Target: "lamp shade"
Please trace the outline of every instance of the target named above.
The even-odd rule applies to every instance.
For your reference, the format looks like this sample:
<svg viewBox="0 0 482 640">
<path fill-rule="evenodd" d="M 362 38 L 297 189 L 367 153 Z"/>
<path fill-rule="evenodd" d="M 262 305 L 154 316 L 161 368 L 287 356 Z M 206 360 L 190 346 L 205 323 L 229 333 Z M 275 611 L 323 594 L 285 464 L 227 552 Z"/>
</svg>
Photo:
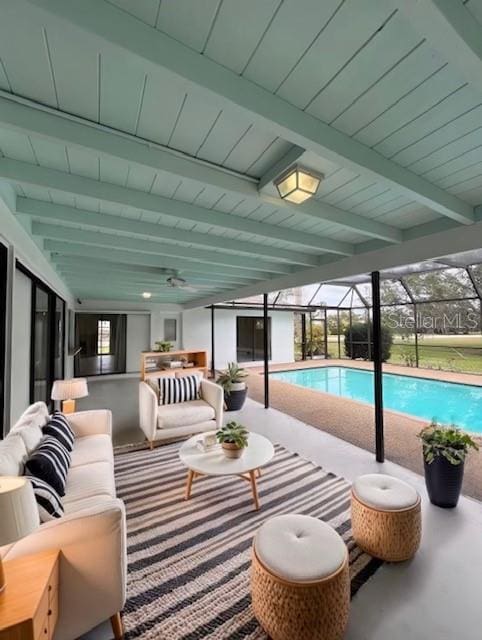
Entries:
<svg viewBox="0 0 482 640">
<path fill-rule="evenodd" d="M 73 378 L 75 379 L 59 380 L 54 381 L 52 389 L 51 398 L 54 400 L 74 400 L 78 398 L 86 397 L 88 394 L 87 382 L 85 378 Z"/>
<path fill-rule="evenodd" d="M 0 545 L 10 544 L 29 534 L 40 525 L 38 508 L 31 483 L 24 477 L 0 477 Z"/>
</svg>

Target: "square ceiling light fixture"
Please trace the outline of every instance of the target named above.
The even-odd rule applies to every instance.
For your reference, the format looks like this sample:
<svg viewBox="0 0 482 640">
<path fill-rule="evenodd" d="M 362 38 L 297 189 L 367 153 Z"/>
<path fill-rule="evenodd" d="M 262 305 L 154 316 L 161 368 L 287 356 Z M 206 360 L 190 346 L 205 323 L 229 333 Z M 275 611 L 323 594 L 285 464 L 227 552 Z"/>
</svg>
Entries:
<svg viewBox="0 0 482 640">
<path fill-rule="evenodd" d="M 278 178 L 274 182 L 280 196 L 283 199 L 296 204 L 299 204 L 310 198 L 316 193 L 323 176 L 323 175 L 314 172 L 298 165 L 295 165 L 288 170 Z"/>
</svg>

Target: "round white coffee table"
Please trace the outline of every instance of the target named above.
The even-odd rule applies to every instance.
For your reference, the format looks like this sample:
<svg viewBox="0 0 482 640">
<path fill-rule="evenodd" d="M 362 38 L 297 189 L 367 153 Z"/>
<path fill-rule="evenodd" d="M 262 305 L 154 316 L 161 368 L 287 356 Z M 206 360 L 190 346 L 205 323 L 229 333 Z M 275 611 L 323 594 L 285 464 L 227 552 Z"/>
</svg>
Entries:
<svg viewBox="0 0 482 640">
<path fill-rule="evenodd" d="M 193 436 L 182 445 L 179 452 L 180 461 L 188 468 L 185 496 L 186 501 L 190 498 L 193 480 L 198 476 L 225 476 L 236 475 L 250 482 L 256 511 L 260 508 L 256 481 L 256 477 L 261 475 L 260 468 L 271 460 L 274 456 L 274 447 L 268 439 L 256 433 L 250 432 L 248 446 L 241 457 L 236 459 L 226 457 L 220 445 L 216 445 L 214 449 L 207 452 L 201 452 L 197 445 L 198 441 L 202 440 L 202 434 Z"/>
</svg>

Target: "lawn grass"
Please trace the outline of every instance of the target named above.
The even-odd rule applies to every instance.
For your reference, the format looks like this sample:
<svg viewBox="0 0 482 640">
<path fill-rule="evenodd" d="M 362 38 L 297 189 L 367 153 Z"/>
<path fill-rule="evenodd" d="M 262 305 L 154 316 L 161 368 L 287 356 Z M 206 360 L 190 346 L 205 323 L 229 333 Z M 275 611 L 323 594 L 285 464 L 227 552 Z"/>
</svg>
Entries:
<svg viewBox="0 0 482 640">
<path fill-rule="evenodd" d="M 466 335 L 455 336 L 447 335 L 425 335 L 419 338 L 418 348 L 419 354 L 419 367 L 441 370 L 462 372 L 482 374 L 482 336 Z M 403 340 L 395 335 L 391 351 L 391 356 L 388 362 L 392 364 L 398 364 L 408 366 L 415 366 L 415 351 L 414 340 Z M 332 357 L 338 357 L 338 336 L 329 336 L 329 350 Z M 344 352 L 344 337 L 341 336 L 341 352 L 343 358 Z"/>
</svg>

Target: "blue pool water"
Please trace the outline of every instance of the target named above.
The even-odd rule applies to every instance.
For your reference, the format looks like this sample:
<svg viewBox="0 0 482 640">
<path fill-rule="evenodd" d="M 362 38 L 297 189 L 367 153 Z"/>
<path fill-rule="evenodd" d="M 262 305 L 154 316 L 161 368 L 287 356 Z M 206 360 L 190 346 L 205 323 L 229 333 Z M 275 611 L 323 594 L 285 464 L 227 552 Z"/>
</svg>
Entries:
<svg viewBox="0 0 482 640">
<path fill-rule="evenodd" d="M 383 396 L 384 408 L 405 413 L 429 421 L 433 418 L 442 423 L 453 424 L 472 432 L 482 433 L 482 387 L 385 373 L 383 377 Z M 272 378 L 301 386 L 367 403 L 373 404 L 373 372 L 346 367 L 329 366 L 320 368 L 294 370 L 271 373 Z"/>
</svg>

